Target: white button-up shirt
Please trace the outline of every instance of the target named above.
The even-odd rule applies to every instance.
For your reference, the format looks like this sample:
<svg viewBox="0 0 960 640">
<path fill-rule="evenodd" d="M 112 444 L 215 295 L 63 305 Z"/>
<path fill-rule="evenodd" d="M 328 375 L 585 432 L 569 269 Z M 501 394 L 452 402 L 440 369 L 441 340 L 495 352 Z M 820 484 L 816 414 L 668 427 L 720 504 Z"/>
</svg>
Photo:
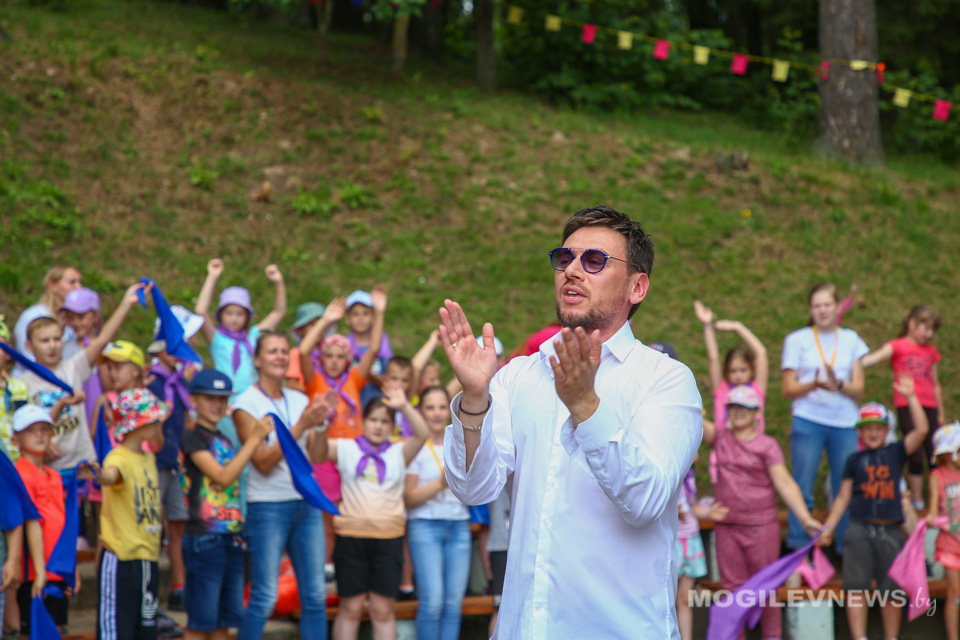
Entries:
<svg viewBox="0 0 960 640">
<path fill-rule="evenodd" d="M 679 487 L 696 454 L 702 438 L 702 404 L 693 375 L 686 366 L 638 342 L 627 323 L 603 345 L 594 388 L 601 401 L 594 415 L 574 429 L 568 410 L 558 397 L 548 357 L 556 354 L 551 339 L 543 344 L 536 355 L 515 359 L 497 373 L 490 385 L 492 404 L 483 421 L 480 442 L 468 473 L 462 425 L 456 416 L 461 397 L 452 400 L 453 420 L 444 440 L 445 471 L 451 491 L 471 506 L 494 501 L 512 473 L 511 522 L 507 567 L 495 638 L 553 640 L 565 638 L 589 639 L 680 638 L 674 609 L 677 583 L 676 537 Z"/>
</svg>

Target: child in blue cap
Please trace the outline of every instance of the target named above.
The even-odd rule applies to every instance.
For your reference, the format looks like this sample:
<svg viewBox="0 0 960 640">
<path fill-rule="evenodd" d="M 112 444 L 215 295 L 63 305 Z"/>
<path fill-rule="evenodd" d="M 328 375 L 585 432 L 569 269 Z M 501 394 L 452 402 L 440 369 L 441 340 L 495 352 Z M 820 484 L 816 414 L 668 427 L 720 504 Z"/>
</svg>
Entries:
<svg viewBox="0 0 960 640">
<path fill-rule="evenodd" d="M 253 348 L 261 331 L 274 330 L 282 320 L 286 312 L 286 293 L 282 273 L 274 263 L 265 267 L 265 274 L 275 287 L 275 301 L 273 310 L 256 325 L 251 326 L 254 315 L 250 293 L 247 289 L 237 286 L 228 287 L 221 292 L 214 318 L 209 315 L 210 306 L 216 284 L 224 270 L 223 260 L 217 258 L 209 261 L 206 276 L 196 303 L 195 312 L 206 319 L 201 332 L 209 344 L 215 368 L 231 377 L 234 397 L 244 391 L 256 381 L 256 370 L 253 364 Z"/>
<path fill-rule="evenodd" d="M 225 415 L 232 387 L 229 377 L 217 370 L 204 370 L 195 374 L 189 386 L 190 400 L 196 411 L 196 427 L 185 431 L 180 442 L 185 462 L 184 491 L 187 498 L 189 516 L 183 541 L 183 554 L 186 571 L 186 587 L 184 601 L 188 617 L 185 640 L 205 640 L 211 636 L 226 637 L 228 628 L 239 628 L 243 622 L 244 545 L 240 535 L 243 523 L 239 477 L 256 450 L 273 429 L 272 421 L 267 416 L 255 423 L 252 433 L 238 452 L 229 440 L 217 430 L 217 424 Z"/>
</svg>

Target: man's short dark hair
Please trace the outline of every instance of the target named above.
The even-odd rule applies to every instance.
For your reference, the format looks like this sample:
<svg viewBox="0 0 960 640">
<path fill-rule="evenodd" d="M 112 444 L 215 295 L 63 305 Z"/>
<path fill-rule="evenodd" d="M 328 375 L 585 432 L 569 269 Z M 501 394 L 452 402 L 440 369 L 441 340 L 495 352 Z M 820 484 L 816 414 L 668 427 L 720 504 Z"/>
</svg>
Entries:
<svg viewBox="0 0 960 640">
<path fill-rule="evenodd" d="M 654 244 L 639 222 L 633 221 L 625 214 L 604 203 L 579 210 L 565 223 L 563 230 L 562 243 L 578 230 L 585 227 L 601 227 L 610 229 L 622 235 L 626 241 L 626 258 L 628 262 L 627 273 L 631 275 L 639 271 L 650 276 L 654 261 Z M 628 318 L 634 314 L 639 306 L 638 302 L 630 311 Z"/>
</svg>

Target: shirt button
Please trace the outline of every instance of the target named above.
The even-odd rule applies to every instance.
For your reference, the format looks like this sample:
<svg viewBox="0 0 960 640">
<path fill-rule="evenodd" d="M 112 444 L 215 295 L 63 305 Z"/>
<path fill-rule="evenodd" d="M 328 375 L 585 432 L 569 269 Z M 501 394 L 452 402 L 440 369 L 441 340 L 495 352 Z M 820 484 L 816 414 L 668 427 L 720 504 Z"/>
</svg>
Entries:
<svg viewBox="0 0 960 640">
<path fill-rule="evenodd" d="M 538 568 L 543 569 L 545 568 L 545 562 L 541 561 L 537 563 Z"/>
<path fill-rule="evenodd" d="M 543 609 L 543 605 L 539 604 L 538 603 L 535 607 L 535 608 L 537 612 L 541 612 Z"/>
</svg>

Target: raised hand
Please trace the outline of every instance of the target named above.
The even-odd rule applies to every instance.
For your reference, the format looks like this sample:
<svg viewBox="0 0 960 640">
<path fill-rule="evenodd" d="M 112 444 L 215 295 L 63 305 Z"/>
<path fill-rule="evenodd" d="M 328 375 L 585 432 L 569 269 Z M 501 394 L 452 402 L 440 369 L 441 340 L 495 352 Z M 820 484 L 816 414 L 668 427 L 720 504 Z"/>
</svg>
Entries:
<svg viewBox="0 0 960 640">
<path fill-rule="evenodd" d="M 701 323 L 705 324 L 713 324 L 713 314 L 711 309 L 702 304 L 699 300 L 695 300 L 694 305 L 694 309 L 696 316 Z"/>
<path fill-rule="evenodd" d="M 208 275 L 218 277 L 223 273 L 224 269 L 224 264 L 223 260 L 219 258 L 209 260 L 207 267 L 207 271 Z"/>
<path fill-rule="evenodd" d="M 913 377 L 909 374 L 904 372 L 899 375 L 894 381 L 892 386 L 895 391 L 907 398 L 909 398 L 915 394 L 915 385 Z"/>
<path fill-rule="evenodd" d="M 561 400 L 570 411 L 573 422 L 579 424 L 593 415 L 599 403 L 594 387 L 595 375 L 600 363 L 601 348 L 598 329 L 589 334 L 580 326 L 573 330 L 564 327 L 560 336 L 553 341 L 557 356 L 551 356 L 550 363 L 554 373 L 556 391 Z"/>
<path fill-rule="evenodd" d="M 382 285 L 377 285 L 372 289 L 371 294 L 372 302 L 374 311 L 381 314 L 385 312 L 388 298 L 386 288 Z"/>
<path fill-rule="evenodd" d="M 300 421 L 306 427 L 311 427 L 322 424 L 326 420 L 332 415 L 336 406 L 336 399 L 330 400 L 330 393 L 336 394 L 333 390 L 319 399 L 314 400 L 302 414 Z"/>
<path fill-rule="evenodd" d="M 720 331 L 737 331 L 741 323 L 739 321 L 731 320 L 723 319 L 725 320 L 717 320 L 714 324 L 715 328 Z"/>
<path fill-rule="evenodd" d="M 279 268 L 276 264 L 269 264 L 265 269 L 265 274 L 268 279 L 275 284 L 283 282 L 283 276 Z"/>
<path fill-rule="evenodd" d="M 384 404 L 389 408 L 395 411 L 399 410 L 408 403 L 406 395 L 401 384 L 396 381 L 388 381 L 383 384 Z"/>
<path fill-rule="evenodd" d="M 126 303 L 132 306 L 136 306 L 139 302 L 138 292 L 142 290 L 145 295 L 151 291 L 153 287 L 152 281 L 146 284 L 138 282 L 138 283 L 131 285 L 126 291 L 122 300 L 122 303 Z"/>
<path fill-rule="evenodd" d="M 341 297 L 335 297 L 327 306 L 323 315 L 323 319 L 332 324 L 337 322 L 344 317 L 346 310 L 345 298 Z"/>
<path fill-rule="evenodd" d="M 448 299 L 440 310 L 441 324 L 439 328 L 441 346 L 450 362 L 454 372 L 464 390 L 465 395 L 486 397 L 490 381 L 497 370 L 497 360 L 493 338 L 494 338 L 493 326 L 489 323 L 484 324 L 482 331 L 484 345 L 482 349 L 475 339 L 470 325 L 460 305 Z M 472 407 L 468 410 L 479 411 L 482 407 Z"/>
</svg>

